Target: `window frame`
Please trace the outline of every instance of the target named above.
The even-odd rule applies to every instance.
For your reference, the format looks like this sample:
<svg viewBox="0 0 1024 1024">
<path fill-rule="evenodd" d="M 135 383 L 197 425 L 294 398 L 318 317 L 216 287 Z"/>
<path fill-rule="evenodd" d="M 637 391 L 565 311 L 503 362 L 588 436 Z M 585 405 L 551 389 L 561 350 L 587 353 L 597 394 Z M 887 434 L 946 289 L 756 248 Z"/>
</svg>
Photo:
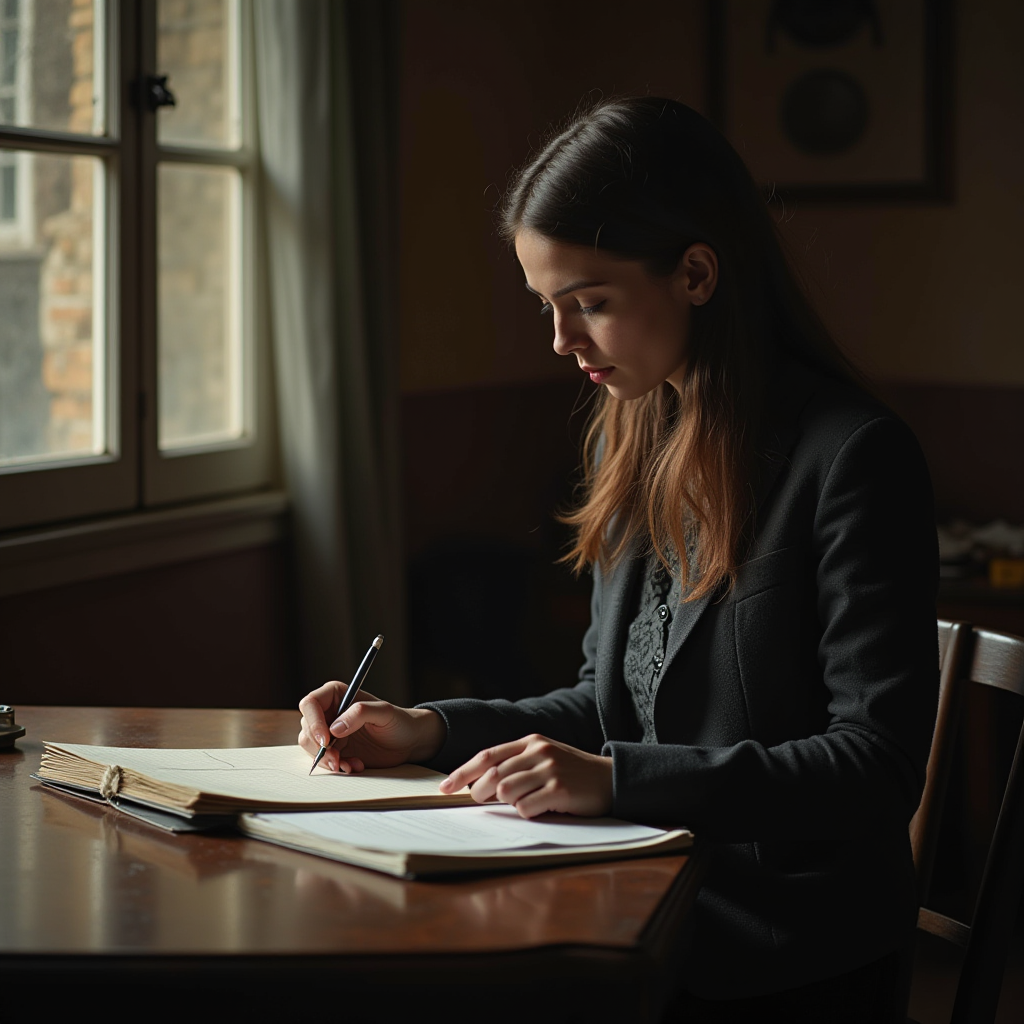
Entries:
<svg viewBox="0 0 1024 1024">
<path fill-rule="evenodd" d="M 11 159 L 0 161 L 0 239 L 12 248 L 19 247 L 29 250 L 35 243 L 33 224 L 33 204 L 31 190 L 24 188 L 24 182 L 30 179 L 32 171 L 32 153 L 18 152 Z M 29 84 L 31 80 L 31 72 L 27 62 L 19 61 L 15 81 L 8 87 L 3 81 L 5 58 L 0 46 L 0 101 L 10 98 L 14 107 L 16 118 L 23 117 L 25 111 L 30 105 Z M 8 166 L 14 171 L 15 207 L 14 217 L 6 220 L 2 218 L 2 170 Z M 34 21 L 34 0 L 21 0 L 17 24 L 19 35 L 32 29 Z M 0 12 L 0 40 L 9 28 L 8 19 Z M 8 89 L 12 94 L 7 97 Z"/>
<path fill-rule="evenodd" d="M 216 499 L 265 489 L 275 484 L 275 448 L 269 338 L 257 313 L 259 260 L 258 171 L 251 9 L 249 4 L 228 0 L 228 9 L 239 12 L 239 79 L 242 135 L 238 150 L 205 149 L 158 143 L 156 113 L 132 103 L 133 84 L 156 71 L 157 0 L 96 0 L 96 20 L 106 31 L 94 34 L 95 45 L 112 57 L 101 64 L 105 78 L 94 86 L 106 105 L 107 133 L 93 136 L 32 128 L 0 127 L 0 145 L 28 152 L 99 157 L 105 169 L 102 210 L 106 236 L 102 315 L 105 320 L 107 364 L 100 386 L 107 396 L 107 452 L 93 456 L 76 456 L 0 468 L 0 531 L 23 531 L 110 514 L 135 515 L 177 503 Z M 241 440 L 203 449 L 158 450 L 157 225 L 157 172 L 161 161 L 238 167 L 242 175 L 240 297 L 240 329 L 248 347 L 243 394 L 249 431 Z"/>
</svg>

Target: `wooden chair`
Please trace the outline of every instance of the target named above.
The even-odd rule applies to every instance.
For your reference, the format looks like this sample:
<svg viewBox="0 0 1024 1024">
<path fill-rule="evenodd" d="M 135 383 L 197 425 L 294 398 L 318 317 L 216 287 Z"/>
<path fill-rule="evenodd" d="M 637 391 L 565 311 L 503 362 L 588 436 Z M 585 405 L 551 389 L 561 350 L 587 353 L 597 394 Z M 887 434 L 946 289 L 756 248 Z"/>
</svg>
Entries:
<svg viewBox="0 0 1024 1024">
<path fill-rule="evenodd" d="M 918 903 L 923 904 L 929 894 L 941 820 L 953 758 L 957 726 L 964 687 L 954 685 L 954 679 L 963 672 L 972 638 L 972 628 L 969 623 L 938 620 L 939 680 L 939 698 L 925 785 L 920 805 L 909 827 L 918 886 Z"/>
<path fill-rule="evenodd" d="M 969 684 L 999 687 L 1024 699 L 1024 639 L 956 623 L 939 622 L 940 694 L 936 723 L 922 804 L 911 825 L 911 838 L 918 875 L 920 903 L 918 929 L 962 947 L 965 951 L 950 1024 L 983 1024 L 994 1020 L 1024 874 L 1024 726 L 1020 731 L 1012 766 L 1006 783 L 971 922 L 962 922 L 927 908 L 941 818 L 953 759 L 956 730 Z"/>
</svg>

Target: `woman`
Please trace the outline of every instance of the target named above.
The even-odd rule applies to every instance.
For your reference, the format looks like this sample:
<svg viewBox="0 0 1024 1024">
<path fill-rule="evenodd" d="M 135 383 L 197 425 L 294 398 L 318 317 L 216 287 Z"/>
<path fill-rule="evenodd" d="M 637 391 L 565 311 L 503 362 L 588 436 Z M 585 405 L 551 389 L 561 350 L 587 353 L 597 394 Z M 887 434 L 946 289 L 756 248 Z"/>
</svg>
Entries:
<svg viewBox="0 0 1024 1024">
<path fill-rule="evenodd" d="M 907 826 L 920 798 L 936 698 L 936 544 L 929 480 L 918 446 L 904 424 L 866 394 L 806 302 L 786 266 L 765 204 L 737 155 L 705 120 L 677 102 L 646 98 L 603 103 L 558 134 L 519 175 L 506 199 L 501 226 L 554 327 L 555 352 L 573 357 L 602 391 L 587 440 L 585 499 L 567 520 L 577 528 L 572 563 L 593 568 L 592 616 L 578 685 L 521 702 L 454 700 L 401 709 L 366 695 L 332 726 L 331 767 L 346 771 L 413 760 L 451 772 L 441 788 L 514 804 L 524 817 L 552 811 L 688 826 L 717 847 L 696 909 L 694 949 L 684 969 L 681 1008 L 693 1019 L 824 1019 L 823 1008 L 843 1006 L 852 1020 L 875 1019 L 917 918 Z M 304 698 L 301 745 L 315 753 L 344 687 L 335 681 Z"/>
</svg>

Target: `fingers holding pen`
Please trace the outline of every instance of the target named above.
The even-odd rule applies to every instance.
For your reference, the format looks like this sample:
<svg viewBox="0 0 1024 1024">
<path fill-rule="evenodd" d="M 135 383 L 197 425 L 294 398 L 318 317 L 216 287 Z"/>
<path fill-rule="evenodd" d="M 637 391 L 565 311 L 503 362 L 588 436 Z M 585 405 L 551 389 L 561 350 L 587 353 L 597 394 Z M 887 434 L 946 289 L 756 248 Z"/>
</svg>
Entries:
<svg viewBox="0 0 1024 1024">
<path fill-rule="evenodd" d="M 315 754 L 321 745 L 328 743 L 330 739 L 327 720 L 327 715 L 337 709 L 341 701 L 345 688 L 344 684 L 333 679 L 307 694 L 299 703 L 299 710 L 302 716 L 300 725 L 299 744 L 309 752 Z"/>
<path fill-rule="evenodd" d="M 368 726 L 373 727 L 381 727 L 391 724 L 396 709 L 386 701 L 380 701 L 364 691 L 359 695 L 354 703 L 339 717 L 332 722 L 329 728 L 329 735 L 340 743 L 343 738 L 356 733 Z"/>
<path fill-rule="evenodd" d="M 334 738 L 327 721 L 338 711 L 348 688 L 347 684 L 338 680 L 331 680 L 311 692 L 299 702 L 299 709 L 302 715 L 298 743 L 310 755 L 315 756 L 323 746 L 331 745 Z M 359 764 L 342 764 L 338 750 L 327 749 L 319 765 L 329 771 L 360 771 L 364 768 L 358 758 L 354 760 Z"/>
<path fill-rule="evenodd" d="M 412 761 L 419 763 L 430 760 L 442 748 L 446 733 L 444 720 L 433 710 L 397 707 L 359 687 L 350 706 L 338 714 L 351 685 L 332 680 L 311 693 L 300 702 L 302 717 L 298 742 L 314 758 L 324 744 L 328 747 L 319 766 L 334 772 L 360 772 L 367 768 L 386 768 Z"/>
<path fill-rule="evenodd" d="M 380 768 L 396 766 L 414 759 L 432 756 L 443 742 L 443 737 L 433 737 L 440 719 L 436 713 L 422 709 L 403 709 L 364 691 L 360 691 L 358 699 L 329 725 L 329 733 L 333 741 L 333 753 L 338 754 L 341 770 L 362 771 L 364 767 Z"/>
</svg>

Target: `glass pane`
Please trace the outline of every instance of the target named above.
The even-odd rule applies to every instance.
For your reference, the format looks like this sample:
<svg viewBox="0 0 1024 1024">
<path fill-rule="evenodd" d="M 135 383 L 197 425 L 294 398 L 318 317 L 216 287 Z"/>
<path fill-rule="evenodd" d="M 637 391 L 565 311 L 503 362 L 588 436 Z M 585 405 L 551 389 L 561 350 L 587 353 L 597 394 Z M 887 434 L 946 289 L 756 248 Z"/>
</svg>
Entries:
<svg viewBox="0 0 1024 1024">
<path fill-rule="evenodd" d="M 230 0 L 158 0 L 157 63 L 160 75 L 168 75 L 168 86 L 175 95 L 177 105 L 158 109 L 158 138 L 161 143 L 230 147 L 237 146 L 240 140 L 238 109 L 238 63 L 235 58 L 237 33 L 238 4 Z"/>
<path fill-rule="evenodd" d="M 238 323 L 239 298 L 238 279 L 240 174 L 234 169 L 163 163 L 159 169 L 159 225 L 158 335 L 159 443 L 161 449 L 222 443 L 242 437 L 242 357 Z"/>
<path fill-rule="evenodd" d="M 99 454 L 105 450 L 104 363 L 102 284 L 103 169 L 100 161 L 90 157 L 54 156 L 0 148 L 0 336 L 0 465 L 24 464 L 56 458 Z"/>
<path fill-rule="evenodd" d="M 0 123 L 17 126 L 98 135 L 105 131 L 102 95 L 103 69 L 102 0 L 1 0 L 0 5 Z"/>
</svg>

